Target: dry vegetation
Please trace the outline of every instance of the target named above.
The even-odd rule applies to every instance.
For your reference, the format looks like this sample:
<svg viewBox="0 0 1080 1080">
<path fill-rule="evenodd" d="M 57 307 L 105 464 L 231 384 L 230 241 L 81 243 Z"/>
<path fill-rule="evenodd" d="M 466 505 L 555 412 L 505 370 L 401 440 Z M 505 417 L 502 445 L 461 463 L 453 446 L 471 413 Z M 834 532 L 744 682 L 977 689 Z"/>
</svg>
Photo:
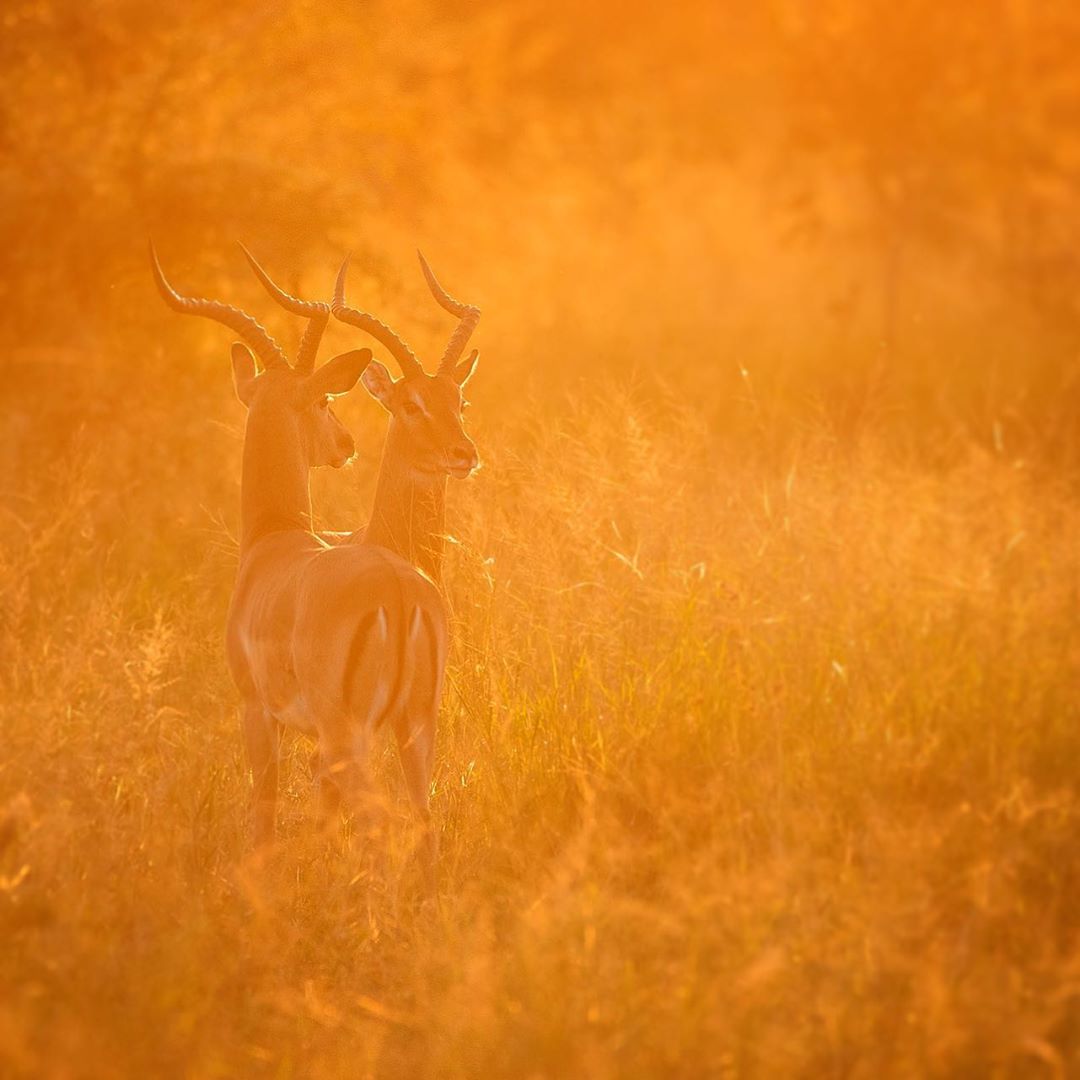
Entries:
<svg viewBox="0 0 1080 1080">
<path fill-rule="evenodd" d="M 227 247 L 229 206 L 173 221 L 166 184 L 100 258 L 114 260 L 95 286 L 76 255 L 70 302 L 87 322 L 58 334 L 55 302 L 16 318 L 4 364 L 0 538 L 0 1075 L 19 1077 L 1051 1076 L 1080 1073 L 1080 442 L 1076 323 L 1066 310 L 1033 311 L 1002 277 L 935 249 L 919 254 L 883 350 L 870 247 L 845 239 L 807 250 L 780 248 L 767 202 L 727 162 L 703 162 L 700 131 L 667 136 L 615 179 L 552 148 L 515 98 L 529 143 L 500 175 L 474 115 L 475 172 L 444 147 L 429 154 L 431 190 L 384 191 L 333 224 L 284 229 L 244 206 L 277 271 L 293 251 L 298 288 L 324 290 L 340 252 L 356 243 L 373 305 L 429 355 L 446 330 L 409 259 L 418 233 L 448 287 L 485 308 L 469 424 L 486 464 L 474 481 L 450 486 L 450 590 L 455 636 L 433 802 L 443 849 L 440 909 L 415 903 L 403 827 L 378 848 L 339 852 L 314 839 L 306 745 L 288 739 L 279 846 L 261 863 L 246 858 L 247 776 L 220 634 L 233 570 L 241 413 L 229 390 L 226 331 L 178 319 L 157 304 L 145 266 L 142 226 L 153 227 L 178 286 L 241 302 L 291 342 L 299 329 L 270 310 Z M 362 451 L 353 469 L 313 478 L 320 521 L 335 529 L 360 523 L 370 502 L 383 415 L 358 389 L 340 408 Z M 481 4 L 477 66 L 465 81 L 475 104 L 500 83 L 503 6 Z M 395 756 L 380 750 L 379 780 L 405 812 Z M 188 40 L 172 24 L 174 79 Z M 857 280 L 871 297 L 835 310 Z M 355 333 L 335 326 L 329 348 L 355 344 Z M 678 111 L 686 79 L 657 101 Z M 328 175 L 346 150 L 328 138 Z M 38 289 L 62 271 L 40 260 Z M 617 86 L 639 86 L 613 62 Z M 612 57 L 637 55 L 618 37 Z"/>
</svg>

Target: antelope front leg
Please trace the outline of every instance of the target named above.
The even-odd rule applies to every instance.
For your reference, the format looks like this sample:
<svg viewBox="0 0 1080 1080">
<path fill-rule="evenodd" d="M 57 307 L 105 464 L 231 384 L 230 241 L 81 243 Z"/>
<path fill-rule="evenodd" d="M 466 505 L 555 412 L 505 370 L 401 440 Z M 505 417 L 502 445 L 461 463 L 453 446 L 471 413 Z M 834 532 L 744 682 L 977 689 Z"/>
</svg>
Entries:
<svg viewBox="0 0 1080 1080">
<path fill-rule="evenodd" d="M 259 847 L 268 843 L 274 839 L 278 782 L 278 765 L 279 753 L 277 724 L 259 705 L 250 703 L 245 708 L 243 723 L 246 749 L 253 782 L 252 807 L 252 832 L 254 846 Z"/>
</svg>

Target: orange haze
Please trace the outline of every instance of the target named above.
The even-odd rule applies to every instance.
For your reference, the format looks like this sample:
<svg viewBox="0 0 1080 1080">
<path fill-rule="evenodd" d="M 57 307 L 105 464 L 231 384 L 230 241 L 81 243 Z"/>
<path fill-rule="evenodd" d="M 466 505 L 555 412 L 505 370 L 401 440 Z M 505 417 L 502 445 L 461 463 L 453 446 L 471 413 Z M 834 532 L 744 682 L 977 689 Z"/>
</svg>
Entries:
<svg viewBox="0 0 1080 1080">
<path fill-rule="evenodd" d="M 1048 1076 L 1080 1075 L 1080 557 L 1080 6 L 1060 0 L 586 3 L 273 0 L 269 3 L 12 0 L 0 15 L 0 386 L 0 1075 L 22 1077 Z M 177 289 L 243 307 L 294 355 L 304 323 L 272 303 L 248 270 L 239 239 L 291 293 L 329 302 L 339 262 L 352 251 L 349 298 L 391 324 L 431 367 L 454 325 L 430 297 L 413 252 L 421 247 L 449 291 L 481 309 L 466 425 L 484 465 L 471 478 L 447 480 L 443 581 L 451 641 L 429 797 L 439 853 L 438 903 L 416 895 L 402 771 L 389 742 L 371 749 L 373 780 L 393 813 L 378 843 L 344 845 L 315 832 L 309 741 L 284 740 L 275 844 L 250 857 L 247 769 L 222 634 L 238 559 L 243 412 L 230 383 L 231 330 L 169 311 L 155 290 L 146 251 L 151 236 Z M 371 514 L 387 414 L 361 384 L 334 404 L 359 453 L 351 467 L 312 473 L 315 528 L 351 532 Z M 388 351 L 357 328 L 331 319 L 320 357 L 368 346 L 392 368 Z"/>
</svg>

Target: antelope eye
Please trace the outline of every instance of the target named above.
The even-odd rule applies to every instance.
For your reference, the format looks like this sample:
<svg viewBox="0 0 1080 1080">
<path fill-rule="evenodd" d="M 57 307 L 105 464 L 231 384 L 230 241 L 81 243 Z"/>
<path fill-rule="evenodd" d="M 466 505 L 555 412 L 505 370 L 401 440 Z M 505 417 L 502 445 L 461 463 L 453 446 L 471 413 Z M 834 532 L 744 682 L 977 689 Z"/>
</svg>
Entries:
<svg viewBox="0 0 1080 1080">
<path fill-rule="evenodd" d="M 410 400 L 406 400 L 402 406 L 402 410 L 405 415 L 411 417 L 416 417 L 421 414 L 421 410 L 417 404 Z"/>
</svg>

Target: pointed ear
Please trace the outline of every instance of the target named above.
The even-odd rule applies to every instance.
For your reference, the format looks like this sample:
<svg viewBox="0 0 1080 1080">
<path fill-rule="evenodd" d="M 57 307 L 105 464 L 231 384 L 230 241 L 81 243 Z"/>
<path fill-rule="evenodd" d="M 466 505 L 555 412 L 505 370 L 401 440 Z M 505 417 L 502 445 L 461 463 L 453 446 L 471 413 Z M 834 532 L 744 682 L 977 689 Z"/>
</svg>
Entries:
<svg viewBox="0 0 1080 1080">
<path fill-rule="evenodd" d="M 377 361 L 372 360 L 365 370 L 361 380 L 365 388 L 387 411 L 391 411 L 391 397 L 394 384 L 394 380 L 384 365 Z"/>
<path fill-rule="evenodd" d="M 372 354 L 370 349 L 365 348 L 341 354 L 331 359 L 306 379 L 304 385 L 307 405 L 326 395 L 338 395 L 346 393 L 353 387 L 371 360 Z"/>
<path fill-rule="evenodd" d="M 478 350 L 474 348 L 466 359 L 457 364 L 453 373 L 453 377 L 459 386 L 463 386 L 467 383 L 474 373 L 478 362 Z"/>
<path fill-rule="evenodd" d="M 251 398 L 257 373 L 255 360 L 251 352 L 246 345 L 236 341 L 232 346 L 231 352 L 234 387 L 238 398 L 246 407 L 250 405 Z"/>
</svg>

